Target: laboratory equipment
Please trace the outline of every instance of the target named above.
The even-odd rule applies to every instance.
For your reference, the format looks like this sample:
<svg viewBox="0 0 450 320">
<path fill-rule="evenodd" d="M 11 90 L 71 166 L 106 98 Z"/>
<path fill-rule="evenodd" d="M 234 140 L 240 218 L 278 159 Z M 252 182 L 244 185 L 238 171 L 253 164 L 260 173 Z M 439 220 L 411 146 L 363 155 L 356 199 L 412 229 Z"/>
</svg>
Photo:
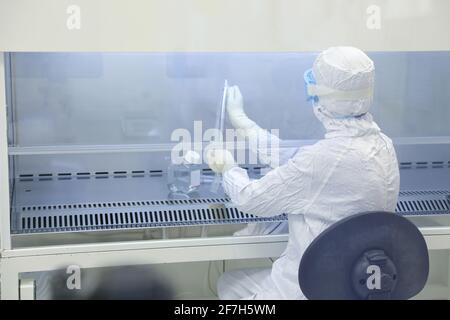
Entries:
<svg viewBox="0 0 450 320">
<path fill-rule="evenodd" d="M 226 102 L 228 87 L 228 82 L 226 79 L 224 82 L 223 93 L 220 107 L 216 120 L 216 128 L 221 135 L 223 140 L 224 139 L 225 139 L 224 131 L 224 127 L 226 111 Z M 222 180 L 221 173 L 217 172 L 216 171 L 213 182 L 211 186 L 211 191 L 215 193 L 218 191 L 220 184 Z"/>
<path fill-rule="evenodd" d="M 430 250 L 432 275 L 424 293 L 426 297 L 449 298 L 448 267 L 450 243 L 450 129 L 448 125 L 450 96 L 443 86 L 450 75 L 450 39 L 447 35 L 450 4 L 447 0 L 434 0 L 424 7 L 402 0 L 392 2 L 373 0 L 389 17 L 382 20 L 382 27 L 369 29 L 365 19 L 367 4 L 354 0 L 343 6 L 324 0 L 291 2 L 281 5 L 275 0 L 263 3 L 232 1 L 211 6 L 191 0 L 175 4 L 164 0 L 142 1 L 126 7 L 118 0 L 110 0 L 107 6 L 96 0 L 81 4 L 81 28 L 66 28 L 66 6 L 49 0 L 36 1 L 20 0 L 0 4 L 0 204 L 1 298 L 26 299 L 34 296 L 35 277 L 29 273 L 57 270 L 63 265 L 75 264 L 84 269 L 127 264 L 165 264 L 168 269 L 175 265 L 184 272 L 172 272 L 171 277 L 180 281 L 194 280 L 198 286 L 187 286 L 201 297 L 213 295 L 201 285 L 210 261 L 227 260 L 226 268 L 236 262 L 249 267 L 253 260 L 277 257 L 286 247 L 287 235 L 233 237 L 232 233 L 248 222 L 285 221 L 287 217 L 261 218 L 238 211 L 220 189 L 212 193 L 210 184 L 200 184 L 196 195 L 186 199 L 171 198 L 167 185 L 168 158 L 175 142 L 170 139 L 173 130 L 184 128 L 193 136 L 193 121 L 202 120 L 204 131 L 215 126 L 218 90 L 227 78 L 245 90 L 246 111 L 262 128 L 278 128 L 285 148 L 305 146 L 322 137 L 324 131 L 314 117 L 303 90 L 302 73 L 310 67 L 318 51 L 331 45 L 349 43 L 368 52 L 377 69 L 373 113 L 376 121 L 394 142 L 400 164 L 401 188 L 396 211 L 416 224 L 424 236 Z M 252 177 L 259 177 L 266 168 L 258 164 L 244 166 Z M 207 166 L 201 164 L 202 177 L 213 177 Z M 230 15 L 236 23 L 228 29 Z M 356 14 L 348 15 L 350 6 Z"/>
<path fill-rule="evenodd" d="M 207 243 L 221 248 L 214 258 L 260 256 L 259 252 L 275 257 L 286 241 L 285 235 L 246 237 L 232 237 L 233 233 L 249 222 L 265 222 L 284 221 L 287 217 L 260 218 L 239 212 L 219 188 L 217 193 L 211 192 L 209 183 L 202 183 L 189 198 L 172 198 L 167 187 L 168 161 L 173 145 L 170 141 L 170 133 L 178 128 L 187 127 L 199 117 L 195 111 L 201 108 L 205 127 L 215 128 L 214 103 L 220 82 L 210 78 L 209 90 L 202 89 L 202 95 L 183 95 L 186 85 L 191 92 L 205 80 L 199 77 L 179 84 L 179 79 L 154 74 L 145 81 L 132 79 L 146 76 L 148 67 L 159 70 L 179 59 L 179 54 L 129 53 L 6 53 L 4 57 L 8 119 L 8 148 L 11 207 L 11 254 L 57 254 L 57 265 L 65 255 L 60 247 L 101 250 L 129 250 L 136 246 L 149 253 L 155 263 L 166 261 L 177 262 L 176 256 L 190 256 L 185 252 Z M 435 92 L 417 89 L 429 71 L 432 80 L 450 76 L 449 52 L 380 52 L 369 54 L 375 62 L 378 71 L 373 114 L 382 129 L 393 138 L 400 164 L 401 190 L 396 212 L 406 216 L 417 224 L 436 248 L 446 245 L 440 240 L 447 235 L 438 233 L 448 221 L 450 186 L 448 126 L 444 123 L 447 97 L 444 90 L 437 97 Z M 283 77 L 290 79 L 311 64 L 314 56 L 308 53 L 238 54 L 210 53 L 209 60 L 223 65 L 221 74 L 227 70 L 246 90 L 246 109 L 264 128 L 281 124 L 282 149 L 311 144 L 322 135 L 319 122 L 314 120 L 311 108 L 298 88 L 302 80 L 291 84 L 277 80 L 280 87 L 274 87 L 273 77 L 278 67 L 283 70 Z M 173 256 L 151 254 L 160 246 L 176 247 L 181 251 Z M 422 110 L 422 99 L 431 100 L 422 95 L 432 95 L 439 103 L 433 104 L 434 113 Z M 255 90 L 243 78 L 249 69 L 258 69 L 252 84 L 258 79 L 259 87 Z M 110 99 L 111 86 L 120 86 L 125 79 L 134 92 L 115 90 L 114 103 Z M 259 165 L 246 165 L 250 176 L 256 178 L 264 168 Z M 399 83 L 407 79 L 403 95 L 399 96 L 399 88 L 390 86 L 391 80 Z M 202 179 L 213 176 L 204 162 L 200 166 Z M 283 109 L 270 108 L 271 100 L 286 101 Z M 152 80 L 162 83 L 157 91 L 146 93 Z M 186 54 L 184 58 L 205 60 L 205 54 Z M 244 249 L 238 252 L 225 249 L 237 243 Z M 211 259 L 211 250 L 206 250 L 198 259 Z M 1 261 L 16 267 L 15 258 Z M 6 268 L 4 272 L 18 275 L 15 270 Z M 123 103 L 135 99 L 132 107 Z M 401 71 L 389 67 L 395 63 Z M 408 79 L 401 70 L 409 70 Z M 170 94 L 162 89 L 171 86 Z M 296 127 L 288 125 L 295 119 Z M 182 111 L 176 108 L 184 104 Z"/>
<path fill-rule="evenodd" d="M 171 163 L 168 168 L 168 185 L 169 189 L 172 193 L 177 194 L 186 195 L 197 190 L 200 185 L 201 180 L 200 156 L 196 151 L 189 150 L 183 158 L 181 164 Z"/>
</svg>

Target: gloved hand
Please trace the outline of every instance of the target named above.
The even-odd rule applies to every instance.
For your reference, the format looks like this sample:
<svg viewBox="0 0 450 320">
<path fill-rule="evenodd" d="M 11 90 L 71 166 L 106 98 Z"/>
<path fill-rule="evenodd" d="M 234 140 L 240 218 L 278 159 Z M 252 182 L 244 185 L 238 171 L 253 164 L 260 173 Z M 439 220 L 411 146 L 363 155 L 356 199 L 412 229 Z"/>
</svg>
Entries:
<svg viewBox="0 0 450 320">
<path fill-rule="evenodd" d="M 206 161 L 209 166 L 214 172 L 218 173 L 222 173 L 236 166 L 237 166 L 233 156 L 230 151 L 223 149 L 212 149 L 207 152 L 206 157 Z"/>
<path fill-rule="evenodd" d="M 228 113 L 229 119 L 233 126 L 237 129 L 249 129 L 255 126 L 256 124 L 255 122 L 248 118 L 244 111 L 243 102 L 243 98 L 240 91 L 238 86 L 232 86 L 227 89 L 226 104 L 226 108 Z"/>
</svg>

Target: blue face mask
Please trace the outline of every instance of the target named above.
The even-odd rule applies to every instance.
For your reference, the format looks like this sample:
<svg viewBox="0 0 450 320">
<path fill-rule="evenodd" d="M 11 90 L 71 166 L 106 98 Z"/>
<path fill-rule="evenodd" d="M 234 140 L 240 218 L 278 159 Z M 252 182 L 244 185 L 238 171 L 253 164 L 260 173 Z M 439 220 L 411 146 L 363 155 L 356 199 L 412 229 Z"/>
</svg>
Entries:
<svg viewBox="0 0 450 320">
<path fill-rule="evenodd" d="M 317 103 L 319 101 L 319 97 L 316 95 L 310 95 L 309 92 L 308 87 L 311 85 L 316 85 L 316 81 L 313 74 L 312 69 L 309 69 L 305 71 L 304 75 L 305 87 L 305 91 L 307 99 L 307 101 L 312 101 Z"/>
</svg>

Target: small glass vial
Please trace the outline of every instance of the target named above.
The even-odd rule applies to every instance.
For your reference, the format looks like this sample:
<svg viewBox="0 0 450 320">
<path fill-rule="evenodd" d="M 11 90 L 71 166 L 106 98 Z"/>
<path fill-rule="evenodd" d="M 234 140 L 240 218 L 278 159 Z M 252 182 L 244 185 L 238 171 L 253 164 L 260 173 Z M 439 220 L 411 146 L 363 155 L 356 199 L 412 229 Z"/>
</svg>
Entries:
<svg viewBox="0 0 450 320">
<path fill-rule="evenodd" d="M 181 164 L 170 164 L 168 168 L 168 186 L 169 190 L 173 193 L 183 194 L 187 194 L 197 190 L 200 184 L 201 180 L 200 155 L 194 151 L 188 151 L 184 157 Z"/>
</svg>

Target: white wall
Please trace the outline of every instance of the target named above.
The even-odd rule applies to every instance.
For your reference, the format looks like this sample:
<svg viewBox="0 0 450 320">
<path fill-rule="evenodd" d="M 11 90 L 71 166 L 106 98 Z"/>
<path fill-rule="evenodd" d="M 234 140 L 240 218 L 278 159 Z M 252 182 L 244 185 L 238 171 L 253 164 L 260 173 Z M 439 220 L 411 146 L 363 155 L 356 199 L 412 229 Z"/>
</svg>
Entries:
<svg viewBox="0 0 450 320">
<path fill-rule="evenodd" d="M 242 0 L 67 0 L 0 0 L 0 51 L 291 51 L 316 51 L 334 45 L 351 45 L 374 51 L 401 50 L 450 50 L 449 23 L 450 2 L 446 0 Z M 80 7 L 80 29 L 67 29 L 67 7 L 74 4 Z M 371 25 L 380 26 L 379 30 L 366 28 L 374 14 L 370 9 L 373 5 L 378 6 L 380 22 Z"/>
</svg>

